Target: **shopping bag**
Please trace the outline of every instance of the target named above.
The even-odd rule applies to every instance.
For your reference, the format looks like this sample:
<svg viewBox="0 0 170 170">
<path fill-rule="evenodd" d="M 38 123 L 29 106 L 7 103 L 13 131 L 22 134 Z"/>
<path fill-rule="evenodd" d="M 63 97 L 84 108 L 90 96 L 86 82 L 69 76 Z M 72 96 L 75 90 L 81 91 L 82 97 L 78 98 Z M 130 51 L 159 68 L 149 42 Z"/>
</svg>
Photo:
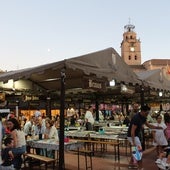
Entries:
<svg viewBox="0 0 170 170">
<path fill-rule="evenodd" d="M 132 154 L 133 158 L 137 161 L 140 161 L 142 158 L 142 150 L 141 146 L 132 146 Z"/>
</svg>

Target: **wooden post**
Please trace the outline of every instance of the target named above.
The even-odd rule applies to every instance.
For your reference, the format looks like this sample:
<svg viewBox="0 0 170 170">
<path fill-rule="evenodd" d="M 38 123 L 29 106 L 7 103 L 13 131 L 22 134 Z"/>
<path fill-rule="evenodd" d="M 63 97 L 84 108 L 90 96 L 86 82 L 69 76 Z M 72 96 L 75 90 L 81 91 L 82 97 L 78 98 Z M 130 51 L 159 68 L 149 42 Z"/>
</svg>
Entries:
<svg viewBox="0 0 170 170">
<path fill-rule="evenodd" d="M 60 125 L 59 140 L 59 168 L 60 170 L 64 170 L 65 169 L 64 154 L 64 118 L 65 102 L 65 76 L 66 78 L 65 74 L 65 70 L 63 70 L 65 69 L 61 70 L 61 92 L 60 96 L 61 94 L 60 99 Z"/>
</svg>

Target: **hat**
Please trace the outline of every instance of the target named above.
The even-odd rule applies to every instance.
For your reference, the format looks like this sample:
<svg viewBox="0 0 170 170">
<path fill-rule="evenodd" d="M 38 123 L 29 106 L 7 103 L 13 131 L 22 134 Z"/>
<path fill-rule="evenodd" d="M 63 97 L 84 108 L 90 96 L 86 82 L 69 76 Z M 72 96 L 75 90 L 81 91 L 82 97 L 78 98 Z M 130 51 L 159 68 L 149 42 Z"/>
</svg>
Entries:
<svg viewBox="0 0 170 170">
<path fill-rule="evenodd" d="M 141 111 L 150 111 L 150 107 L 146 104 L 145 104 L 141 106 Z"/>
</svg>

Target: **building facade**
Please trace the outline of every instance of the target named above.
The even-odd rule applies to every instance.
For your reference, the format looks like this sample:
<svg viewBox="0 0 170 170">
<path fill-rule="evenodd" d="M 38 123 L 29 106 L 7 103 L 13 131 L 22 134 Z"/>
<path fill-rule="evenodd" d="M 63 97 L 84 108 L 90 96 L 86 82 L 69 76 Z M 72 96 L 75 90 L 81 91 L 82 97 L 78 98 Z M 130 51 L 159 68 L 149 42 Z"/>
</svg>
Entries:
<svg viewBox="0 0 170 170">
<path fill-rule="evenodd" d="M 141 43 L 139 39 L 137 39 L 137 36 L 134 30 L 135 26 L 130 24 L 124 26 L 125 31 L 123 35 L 123 39 L 121 43 L 121 55 L 124 61 L 129 65 L 141 65 L 141 45 L 140 45 Z"/>
<path fill-rule="evenodd" d="M 134 32 L 135 26 L 129 23 L 129 24 L 124 26 L 123 41 L 122 39 L 121 46 L 121 56 L 125 62 L 127 64 L 132 68 L 134 72 L 139 72 L 149 70 L 158 69 L 162 69 L 166 70 L 166 72 L 170 74 L 170 59 L 153 59 L 146 61 L 142 64 L 141 61 L 142 58 L 141 53 L 141 42 L 138 38 L 137 40 L 137 35 L 135 31 Z"/>
</svg>

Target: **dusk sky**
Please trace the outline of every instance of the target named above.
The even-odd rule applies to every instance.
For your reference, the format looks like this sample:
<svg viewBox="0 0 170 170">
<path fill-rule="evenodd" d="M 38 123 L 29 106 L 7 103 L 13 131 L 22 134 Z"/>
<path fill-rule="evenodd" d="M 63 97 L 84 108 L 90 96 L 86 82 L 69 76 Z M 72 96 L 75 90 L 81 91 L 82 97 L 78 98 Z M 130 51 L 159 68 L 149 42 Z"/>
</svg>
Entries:
<svg viewBox="0 0 170 170">
<path fill-rule="evenodd" d="M 131 24 L 135 25 L 135 31 L 137 34 L 137 38 L 141 40 L 142 59 L 142 63 L 147 60 L 154 59 L 170 59 L 170 0 L 144 0 L 140 1 L 134 0 L 81 0 L 0 0 L 0 69 L 6 71 L 26 68 L 59 61 L 65 59 L 78 56 L 112 47 L 120 54 L 120 44 L 122 40 L 124 31 L 124 26 L 128 24 L 130 19 Z"/>
</svg>

